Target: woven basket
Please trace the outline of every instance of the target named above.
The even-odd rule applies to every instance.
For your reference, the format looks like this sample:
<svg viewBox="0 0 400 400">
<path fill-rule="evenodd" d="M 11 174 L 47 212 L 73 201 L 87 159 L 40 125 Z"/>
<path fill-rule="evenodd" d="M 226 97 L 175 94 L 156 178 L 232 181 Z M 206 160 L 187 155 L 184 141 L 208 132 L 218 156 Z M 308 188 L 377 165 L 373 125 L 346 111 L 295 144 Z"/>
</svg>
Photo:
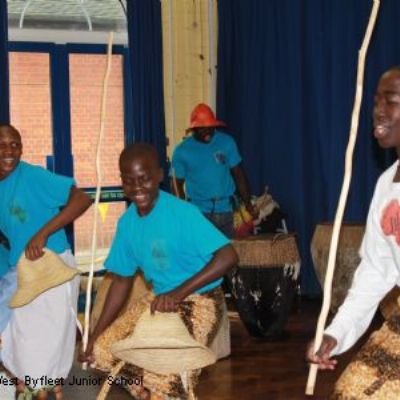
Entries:
<svg viewBox="0 0 400 400">
<path fill-rule="evenodd" d="M 232 243 L 239 256 L 239 267 L 276 267 L 277 265 L 294 264 L 298 263 L 300 260 L 296 239 L 294 234 L 264 234 L 249 237 L 245 239 L 237 239 L 232 241 Z"/>
</svg>

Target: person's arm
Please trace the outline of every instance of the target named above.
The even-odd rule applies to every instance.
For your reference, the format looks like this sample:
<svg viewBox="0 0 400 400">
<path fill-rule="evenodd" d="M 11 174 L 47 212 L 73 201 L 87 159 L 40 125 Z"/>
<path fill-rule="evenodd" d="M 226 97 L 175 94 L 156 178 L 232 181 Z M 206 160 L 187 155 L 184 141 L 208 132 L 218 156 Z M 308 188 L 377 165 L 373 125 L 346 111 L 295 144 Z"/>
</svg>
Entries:
<svg viewBox="0 0 400 400">
<path fill-rule="evenodd" d="M 344 352 L 354 345 L 366 330 L 370 324 L 374 316 L 379 303 L 386 294 L 395 284 L 396 274 L 389 274 L 389 276 L 385 276 L 378 270 L 363 260 L 357 270 L 354 276 L 352 285 L 344 302 L 332 322 L 327 328 L 320 347 L 315 354 L 314 341 L 310 342 L 307 349 L 306 358 L 309 362 L 318 364 L 320 369 L 334 369 L 337 362 L 330 357 Z M 391 266 L 387 265 L 387 268 L 392 268 L 396 272 L 396 265 Z"/>
<path fill-rule="evenodd" d="M 351 348 L 367 329 L 373 318 L 379 304 L 382 299 L 394 286 L 398 277 L 396 266 L 392 264 L 394 260 L 381 260 L 381 265 L 389 274 L 386 275 L 363 259 L 354 276 L 352 285 L 344 302 L 332 322 L 325 331 L 326 334 L 335 338 L 338 343 L 333 350 L 332 354 L 339 354 Z"/>
<path fill-rule="evenodd" d="M 313 343 L 310 344 L 307 359 L 311 362 L 317 362 L 322 369 L 331 355 L 342 353 L 354 345 L 368 327 L 381 300 L 386 294 L 399 280 L 399 273 L 390 247 L 380 225 L 380 217 L 377 212 L 380 208 L 376 205 L 379 194 L 379 184 L 372 201 L 367 221 L 366 230 L 360 252 L 361 262 L 354 275 L 352 285 L 345 300 L 332 322 L 325 331 L 329 344 L 325 339 L 317 353 L 317 358 L 313 359 L 310 354 L 314 352 Z M 328 338 L 334 338 L 334 342 Z"/>
<path fill-rule="evenodd" d="M 171 176 L 170 181 L 170 185 L 171 193 L 177 197 L 182 199 L 185 200 L 186 198 L 184 187 L 185 180 L 180 178 L 176 178 L 175 176 Z"/>
<path fill-rule="evenodd" d="M 92 356 L 93 346 L 98 337 L 112 324 L 119 314 L 129 296 L 130 291 L 132 287 L 133 277 L 124 277 L 113 274 L 113 280 L 107 294 L 103 309 L 93 332 L 89 338 L 87 348 L 85 352 L 79 355 L 79 359 L 82 363 L 86 361 L 93 362 Z"/>
<path fill-rule="evenodd" d="M 337 364 L 337 360 L 331 358 L 331 353 L 337 344 L 337 340 L 333 337 L 325 334 L 323 337 L 321 345 L 318 351 L 315 354 L 314 345 L 314 341 L 310 342 L 307 347 L 306 356 L 306 361 L 313 363 L 318 364 L 318 368 L 323 370 L 325 369 L 334 370 Z"/>
<path fill-rule="evenodd" d="M 172 157 L 170 171 L 169 175 L 170 177 L 170 185 L 171 193 L 177 197 L 185 200 L 186 198 L 184 186 L 186 173 L 186 164 L 184 158 L 182 149 L 178 146 L 175 150 Z"/>
<path fill-rule="evenodd" d="M 156 297 L 151 304 L 151 311 L 170 312 L 176 311 L 178 304 L 188 296 L 197 290 L 220 278 L 228 272 L 232 267 L 238 263 L 238 257 L 232 245 L 228 244 L 216 251 L 209 262 L 205 266 L 203 269 L 172 291 Z"/>
<path fill-rule="evenodd" d="M 86 211 L 91 205 L 92 201 L 88 195 L 74 186 L 72 186 L 70 192 L 68 200 L 66 204 L 58 214 L 41 228 L 29 241 L 25 249 L 26 257 L 31 260 L 34 260 L 40 257 L 44 254 L 43 249 L 45 247 L 48 237 L 53 233 L 72 222 Z"/>
<path fill-rule="evenodd" d="M 246 175 L 242 167 L 241 162 L 239 164 L 231 168 L 231 172 L 235 182 L 236 186 L 241 198 L 243 201 L 247 210 L 252 216 L 254 218 L 258 218 L 258 212 L 252 204 L 251 199 L 249 188 L 248 180 Z"/>
</svg>

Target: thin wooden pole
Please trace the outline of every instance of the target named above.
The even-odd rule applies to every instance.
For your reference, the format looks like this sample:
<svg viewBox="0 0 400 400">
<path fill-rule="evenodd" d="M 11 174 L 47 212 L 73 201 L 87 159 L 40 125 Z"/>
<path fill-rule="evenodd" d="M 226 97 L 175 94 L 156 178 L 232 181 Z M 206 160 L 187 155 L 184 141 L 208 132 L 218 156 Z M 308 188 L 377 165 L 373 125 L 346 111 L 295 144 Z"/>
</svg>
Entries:
<svg viewBox="0 0 400 400">
<path fill-rule="evenodd" d="M 107 99 L 107 93 L 109 77 L 111 72 L 112 56 L 113 32 L 110 32 L 108 37 L 107 56 L 107 64 L 103 82 L 100 119 L 100 126 L 96 150 L 96 177 L 97 181 L 94 208 L 94 214 L 91 251 L 91 262 L 86 294 L 85 317 L 83 341 L 83 350 L 86 351 L 90 329 L 90 320 L 91 298 L 92 287 L 96 257 L 97 230 L 98 212 L 97 208 L 99 203 L 102 182 L 101 159 L 101 149 L 104 132 L 106 111 Z M 87 368 L 87 363 L 83 363 L 83 369 Z"/>
<path fill-rule="evenodd" d="M 346 149 L 344 178 L 333 227 L 333 231 L 329 251 L 328 262 L 324 285 L 324 295 L 322 307 L 319 317 L 316 332 L 314 343 L 314 349 L 316 353 L 320 347 L 322 342 L 324 329 L 330 306 L 332 282 L 334 273 L 339 235 L 346 203 L 352 174 L 352 162 L 354 149 L 357 136 L 361 103 L 362 99 L 365 62 L 366 55 L 371 37 L 375 24 L 380 4 L 380 0 L 373 0 L 373 5 L 365 35 L 359 54 L 358 59 L 357 78 L 355 100 L 352 115 L 349 141 Z M 305 395 L 313 395 L 318 368 L 318 364 L 311 364 L 306 387 Z"/>
<path fill-rule="evenodd" d="M 96 398 L 96 400 L 105 400 L 111 388 L 111 383 L 110 383 L 108 378 L 104 381 L 102 388 Z M 112 377 L 112 382 L 126 363 L 123 361 L 121 361 L 115 365 L 110 372 L 108 376 L 109 377 Z"/>
</svg>

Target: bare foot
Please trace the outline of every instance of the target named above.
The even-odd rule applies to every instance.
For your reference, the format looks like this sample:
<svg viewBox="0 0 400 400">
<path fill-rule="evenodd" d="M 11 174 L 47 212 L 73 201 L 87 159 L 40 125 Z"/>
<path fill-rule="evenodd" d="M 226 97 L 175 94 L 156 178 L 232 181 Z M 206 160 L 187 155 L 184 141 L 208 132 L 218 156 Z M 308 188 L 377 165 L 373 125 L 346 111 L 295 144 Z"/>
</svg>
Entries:
<svg viewBox="0 0 400 400">
<path fill-rule="evenodd" d="M 56 400 L 61 400 L 63 399 L 63 395 L 62 386 L 58 385 L 59 386 L 56 386 L 53 390 L 55 397 Z"/>
<path fill-rule="evenodd" d="M 48 398 L 48 392 L 45 390 L 40 390 L 37 395 L 37 400 L 47 400 Z"/>
<path fill-rule="evenodd" d="M 18 379 L 17 382 L 16 389 L 17 393 L 23 393 L 25 390 L 25 386 L 24 382 Z"/>
<path fill-rule="evenodd" d="M 142 392 L 140 396 L 140 400 L 151 400 L 151 395 L 150 391 L 144 388 L 143 388 Z"/>
<path fill-rule="evenodd" d="M 151 394 L 149 390 L 140 385 L 131 384 L 133 385 L 129 385 L 128 384 L 130 393 L 138 400 L 151 400 Z"/>
</svg>

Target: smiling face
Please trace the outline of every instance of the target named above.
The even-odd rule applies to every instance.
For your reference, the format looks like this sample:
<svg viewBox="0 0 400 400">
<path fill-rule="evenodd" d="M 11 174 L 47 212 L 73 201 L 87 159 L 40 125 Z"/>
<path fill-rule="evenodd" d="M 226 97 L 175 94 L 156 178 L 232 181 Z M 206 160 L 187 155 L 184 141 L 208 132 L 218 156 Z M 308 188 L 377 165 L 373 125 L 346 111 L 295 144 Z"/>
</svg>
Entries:
<svg viewBox="0 0 400 400">
<path fill-rule="evenodd" d="M 6 125 L 1 125 L 0 128 L 0 180 L 4 179 L 14 171 L 18 164 L 20 160 L 22 153 L 22 144 L 21 137 L 18 131 L 14 128 L 10 126 Z"/>
<path fill-rule="evenodd" d="M 373 120 L 374 122 L 374 135 L 379 144 L 382 148 L 389 148 L 394 147 L 397 149 L 397 153 L 400 154 L 400 70 L 396 69 L 392 69 L 382 75 L 377 88 L 374 100 Z"/>
<path fill-rule="evenodd" d="M 126 196 L 130 200 L 136 205 L 139 215 L 144 216 L 150 213 L 154 206 L 157 200 L 159 192 L 159 185 L 163 178 L 163 172 L 159 164 L 156 153 L 149 151 L 140 152 L 140 145 L 132 145 L 133 151 L 125 151 L 121 154 L 120 161 L 120 168 L 122 184 L 123 189 Z"/>
<path fill-rule="evenodd" d="M 211 140 L 214 133 L 215 129 L 214 127 L 201 127 L 197 128 L 193 128 L 193 134 L 194 138 L 200 142 L 205 143 L 209 143 Z"/>
</svg>

